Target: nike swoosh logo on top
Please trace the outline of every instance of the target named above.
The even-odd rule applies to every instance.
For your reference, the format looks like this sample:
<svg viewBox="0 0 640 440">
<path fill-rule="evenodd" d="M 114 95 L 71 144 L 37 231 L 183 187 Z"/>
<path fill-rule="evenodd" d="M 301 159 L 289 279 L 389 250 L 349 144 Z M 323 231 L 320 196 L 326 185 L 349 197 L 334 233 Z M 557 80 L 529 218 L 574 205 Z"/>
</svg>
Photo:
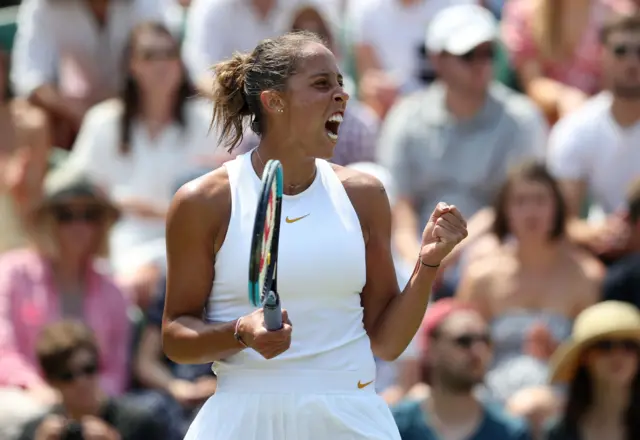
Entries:
<svg viewBox="0 0 640 440">
<path fill-rule="evenodd" d="M 362 389 L 366 387 L 372 383 L 373 383 L 373 379 L 372 381 L 370 381 L 363 384 L 359 380 L 357 385 L 359 389 Z"/>
<path fill-rule="evenodd" d="M 303 219 L 310 215 L 310 213 L 303 216 L 295 218 L 290 219 L 287 215 L 286 219 L 286 223 L 294 223 Z"/>
</svg>

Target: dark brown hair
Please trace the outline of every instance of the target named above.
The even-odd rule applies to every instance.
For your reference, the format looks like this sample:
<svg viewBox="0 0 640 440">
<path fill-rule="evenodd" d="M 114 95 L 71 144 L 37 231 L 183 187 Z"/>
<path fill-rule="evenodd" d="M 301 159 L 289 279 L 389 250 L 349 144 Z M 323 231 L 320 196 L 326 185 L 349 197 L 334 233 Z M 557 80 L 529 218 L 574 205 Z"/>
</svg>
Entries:
<svg viewBox="0 0 640 440">
<path fill-rule="evenodd" d="M 569 385 L 568 395 L 565 410 L 560 420 L 560 426 L 564 434 L 569 438 L 577 438 L 579 433 L 579 426 L 583 418 L 594 403 L 593 388 L 591 377 L 587 368 L 584 365 L 579 367 L 573 379 Z M 629 405 L 626 410 L 623 419 L 623 423 L 626 429 L 626 440 L 635 440 L 640 439 L 640 369 L 636 374 L 630 385 L 631 389 Z"/>
<path fill-rule="evenodd" d="M 631 14 L 617 14 L 610 17 L 605 23 L 600 31 L 600 42 L 606 45 L 611 34 L 620 31 L 625 32 L 629 31 L 634 32 L 640 32 L 640 13 L 635 13 Z"/>
<path fill-rule="evenodd" d="M 141 34 L 149 33 L 168 37 L 175 41 L 177 52 L 178 50 L 178 43 L 167 28 L 163 24 L 156 22 L 142 22 L 134 27 L 131 32 L 126 46 L 124 59 L 126 64 L 126 68 L 127 74 L 124 87 L 120 97 L 124 105 L 124 109 L 121 120 L 120 154 L 128 154 L 131 148 L 130 142 L 133 122 L 139 111 L 140 101 L 140 92 L 139 87 L 130 73 L 128 64 L 131 60 L 136 42 Z M 186 71 L 183 65 L 183 79 L 178 91 L 177 98 L 173 105 L 173 118 L 183 129 L 187 123 L 185 115 L 185 104 L 188 98 L 195 95 L 194 89 L 189 81 Z"/>
<path fill-rule="evenodd" d="M 494 205 L 495 219 L 492 227 L 492 231 L 502 242 L 510 233 L 509 225 L 507 220 L 506 207 L 509 195 L 513 185 L 518 182 L 537 182 L 545 185 L 550 189 L 555 206 L 555 217 L 552 230 L 550 235 L 550 239 L 555 240 L 562 238 L 565 234 L 566 210 L 566 206 L 557 182 L 551 175 L 546 168 L 544 164 L 536 161 L 525 161 L 511 169 L 504 184 L 503 184 L 498 193 Z"/>
<path fill-rule="evenodd" d="M 300 31 L 286 34 L 274 39 L 267 39 L 260 42 L 252 53 L 236 53 L 229 59 L 214 66 L 215 82 L 213 93 L 213 101 L 214 105 L 212 126 L 219 127 L 220 133 L 220 142 L 231 151 L 242 141 L 246 120 L 251 117 L 250 128 L 261 137 L 265 132 L 266 128 L 261 105 L 260 96 L 263 91 L 270 90 L 282 91 L 286 89 L 287 80 L 295 73 L 304 48 L 310 43 L 325 44 L 315 33 Z"/>
<path fill-rule="evenodd" d="M 36 343 L 36 355 L 44 377 L 50 380 L 60 374 L 61 370 L 66 369 L 71 358 L 76 352 L 83 349 L 89 351 L 98 359 L 98 350 L 96 341 L 93 332 L 86 326 L 80 322 L 67 320 L 55 323 L 45 327 L 40 334 Z"/>
</svg>

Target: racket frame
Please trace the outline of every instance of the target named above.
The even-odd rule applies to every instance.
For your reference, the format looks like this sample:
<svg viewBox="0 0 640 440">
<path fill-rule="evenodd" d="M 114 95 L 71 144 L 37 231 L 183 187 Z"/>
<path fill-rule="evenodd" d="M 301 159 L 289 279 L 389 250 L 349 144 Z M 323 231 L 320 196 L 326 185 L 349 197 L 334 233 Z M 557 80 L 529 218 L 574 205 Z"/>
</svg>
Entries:
<svg viewBox="0 0 640 440">
<path fill-rule="evenodd" d="M 276 328 L 266 327 L 272 330 L 282 327 L 282 320 L 278 321 L 278 316 L 281 316 L 280 298 L 277 289 L 277 272 L 279 239 L 282 207 L 283 185 L 283 175 L 281 162 L 269 159 L 263 172 L 261 189 L 255 218 L 251 245 L 249 267 L 249 299 L 252 305 L 256 307 L 262 306 L 265 311 L 265 323 L 269 324 L 268 313 L 272 320 L 271 327 L 275 326 L 276 321 L 280 325 Z M 264 236 L 264 227 L 267 220 L 270 193 L 273 185 L 275 179 L 274 211 L 275 209 L 273 232 L 271 243 L 271 250 L 268 256 L 268 266 L 264 286 L 259 286 L 260 274 L 260 263 L 262 255 L 262 244 Z"/>
</svg>

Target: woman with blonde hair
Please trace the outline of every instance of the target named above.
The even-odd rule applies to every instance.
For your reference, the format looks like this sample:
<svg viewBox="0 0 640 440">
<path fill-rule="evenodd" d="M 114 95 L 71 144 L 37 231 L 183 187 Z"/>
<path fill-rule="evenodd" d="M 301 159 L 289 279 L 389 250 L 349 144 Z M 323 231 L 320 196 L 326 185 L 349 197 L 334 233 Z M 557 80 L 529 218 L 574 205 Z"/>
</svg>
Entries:
<svg viewBox="0 0 640 440">
<path fill-rule="evenodd" d="M 568 394 L 565 409 L 560 418 L 549 426 L 546 440 L 587 440 L 596 439 L 619 440 L 637 440 L 640 436 L 640 313 L 636 307 L 627 303 L 615 301 L 605 301 L 585 309 L 576 319 L 571 338 L 560 346 L 551 359 L 551 379 L 553 383 L 568 384 Z"/>
<path fill-rule="evenodd" d="M 64 319 L 77 319 L 86 322 L 95 332 L 104 362 L 100 366 L 101 387 L 104 391 L 113 396 L 123 393 L 128 380 L 129 321 L 127 315 L 127 303 L 122 293 L 107 275 L 100 270 L 100 256 L 106 255 L 107 232 L 120 213 L 97 187 L 82 175 L 63 165 L 46 176 L 43 200 L 32 213 L 32 247 L 9 252 L 0 256 L 0 413 L 16 409 L 10 404 L 14 399 L 3 399 L 3 392 L 15 390 L 35 402 L 50 404 L 57 398 L 40 374 L 35 354 L 35 343 L 40 330 L 48 324 Z"/>
</svg>

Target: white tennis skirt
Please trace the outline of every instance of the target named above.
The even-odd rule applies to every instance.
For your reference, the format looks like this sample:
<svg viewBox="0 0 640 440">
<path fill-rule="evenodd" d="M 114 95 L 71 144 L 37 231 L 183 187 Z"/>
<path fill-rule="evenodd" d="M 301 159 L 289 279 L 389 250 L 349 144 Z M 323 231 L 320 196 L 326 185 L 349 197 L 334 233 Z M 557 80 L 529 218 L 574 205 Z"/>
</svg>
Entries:
<svg viewBox="0 0 640 440">
<path fill-rule="evenodd" d="M 366 383 L 371 379 L 352 372 L 310 371 L 255 371 L 242 370 L 222 373 L 218 378 L 217 392 L 203 406 L 190 427 L 184 440 L 400 440 L 399 432 L 387 404 L 375 392 L 374 383 Z"/>
</svg>

